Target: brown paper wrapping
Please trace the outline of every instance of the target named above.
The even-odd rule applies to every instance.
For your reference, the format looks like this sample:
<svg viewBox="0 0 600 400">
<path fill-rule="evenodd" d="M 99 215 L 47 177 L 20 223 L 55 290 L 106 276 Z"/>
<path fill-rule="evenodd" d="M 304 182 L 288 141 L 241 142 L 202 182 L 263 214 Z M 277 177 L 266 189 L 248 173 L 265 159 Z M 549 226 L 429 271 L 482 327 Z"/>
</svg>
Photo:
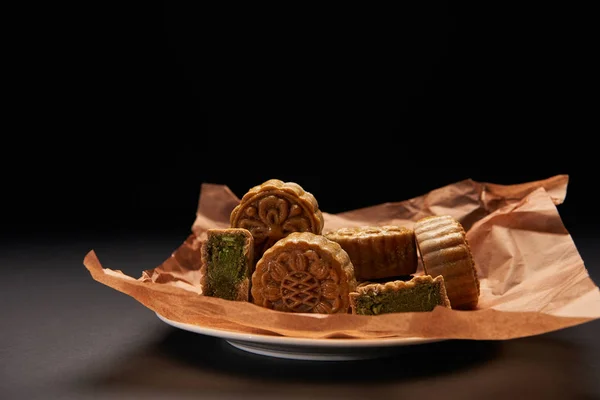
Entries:
<svg viewBox="0 0 600 400">
<path fill-rule="evenodd" d="M 557 207 L 565 200 L 568 176 L 558 175 L 545 180 L 513 185 L 502 185 L 466 180 L 433 190 L 425 195 L 404 201 L 386 203 L 337 214 L 323 213 L 325 220 L 324 231 L 345 226 L 396 224 L 410 227 L 420 218 L 430 215 L 451 214 L 464 225 L 482 286 L 478 310 L 462 311 L 438 307 L 433 312 L 386 314 L 377 316 L 296 314 L 269 310 L 250 303 L 229 301 L 202 295 L 199 285 L 200 255 L 199 249 L 209 227 L 229 227 L 229 214 L 240 201 L 225 185 L 202 184 L 196 219 L 189 237 L 161 266 L 144 272 L 137 280 L 117 270 L 103 269 L 93 249 L 85 256 L 84 264 L 95 280 L 131 296 L 153 311 L 174 321 L 235 332 L 308 338 L 357 338 L 412 337 L 447 339 L 501 340 L 536 335 L 584 323 L 600 317 L 600 290 L 590 278 L 574 243 L 562 222 Z M 417 275 L 423 272 L 420 264 Z"/>
</svg>

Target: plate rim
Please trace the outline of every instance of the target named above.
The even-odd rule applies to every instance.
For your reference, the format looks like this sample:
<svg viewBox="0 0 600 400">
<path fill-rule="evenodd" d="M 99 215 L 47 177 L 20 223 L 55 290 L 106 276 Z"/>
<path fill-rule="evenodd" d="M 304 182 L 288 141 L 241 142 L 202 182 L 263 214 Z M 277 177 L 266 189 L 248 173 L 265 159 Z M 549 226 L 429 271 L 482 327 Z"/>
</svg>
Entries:
<svg viewBox="0 0 600 400">
<path fill-rule="evenodd" d="M 395 337 L 368 339 L 356 338 L 301 338 L 293 337 L 243 333 L 206 327 L 172 320 L 164 316 L 157 312 L 155 312 L 158 318 L 167 324 L 180 329 L 200 334 L 216 337 L 227 340 L 266 344 L 272 345 L 324 347 L 332 348 L 383 347 L 413 345 L 430 343 L 448 340 L 444 338 L 402 337 Z"/>
</svg>

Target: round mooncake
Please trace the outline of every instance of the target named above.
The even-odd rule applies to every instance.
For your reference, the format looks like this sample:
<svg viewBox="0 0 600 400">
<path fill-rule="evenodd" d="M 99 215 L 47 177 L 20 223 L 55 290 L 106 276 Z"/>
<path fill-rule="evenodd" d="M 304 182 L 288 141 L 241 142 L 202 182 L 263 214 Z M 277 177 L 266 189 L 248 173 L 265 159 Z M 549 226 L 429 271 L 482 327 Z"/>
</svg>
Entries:
<svg viewBox="0 0 600 400">
<path fill-rule="evenodd" d="M 299 313 L 315 313 L 324 314 L 345 313 L 349 312 L 349 293 L 355 290 L 356 283 L 353 266 L 347 254 L 340 245 L 322 236 L 308 232 L 295 232 L 280 240 L 267 250 L 257 264 L 252 277 L 251 292 L 254 304 L 279 311 Z"/>
<path fill-rule="evenodd" d="M 323 234 L 329 239 L 339 243 L 348 254 L 354 266 L 356 279 L 360 281 L 409 275 L 416 272 L 418 265 L 417 253 L 414 233 L 411 229 L 400 226 L 387 225 L 381 226 L 345 227 Z"/>
<path fill-rule="evenodd" d="M 242 198 L 240 202 L 233 210 L 230 216 L 230 225 L 234 228 L 243 228 L 248 230 L 252 233 L 254 240 L 254 258 L 257 262 L 265 251 L 278 241 L 293 232 L 308 232 L 321 235 L 324 224 L 324 220 L 316 199 L 311 193 L 307 192 L 299 185 L 293 182 L 286 182 L 276 179 L 272 179 L 250 189 Z"/>
<path fill-rule="evenodd" d="M 443 275 L 447 293 L 453 309 L 473 309 L 477 306 L 480 293 L 480 286 L 473 259 L 464 229 L 458 221 L 449 215 L 424 217 L 415 223 L 414 229 L 417 246 L 421 256 L 424 272 L 434 277 Z"/>
</svg>

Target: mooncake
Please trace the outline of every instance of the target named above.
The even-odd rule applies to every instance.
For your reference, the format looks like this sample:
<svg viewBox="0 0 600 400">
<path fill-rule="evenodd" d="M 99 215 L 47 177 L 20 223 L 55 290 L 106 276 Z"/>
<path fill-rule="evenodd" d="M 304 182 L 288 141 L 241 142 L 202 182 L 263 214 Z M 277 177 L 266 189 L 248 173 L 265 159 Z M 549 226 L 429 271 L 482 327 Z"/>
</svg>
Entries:
<svg viewBox="0 0 600 400">
<path fill-rule="evenodd" d="M 473 309 L 477 307 L 480 293 L 480 286 L 474 262 L 464 229 L 456 219 L 449 215 L 425 217 L 416 222 L 414 226 L 415 238 L 423 265 L 424 273 L 433 277 L 443 275 L 447 293 L 453 309 Z"/>
<path fill-rule="evenodd" d="M 373 226 L 351 227 L 341 228 L 324 234 L 327 238 L 336 242 L 347 252 L 354 267 L 355 275 L 358 281 L 405 275 L 410 275 L 416 272 L 418 261 L 414 232 L 410 229 L 405 227 L 387 225 L 389 226 Z"/>
<path fill-rule="evenodd" d="M 257 263 L 252 278 L 252 286 L 251 290 L 253 303 L 271 309 L 284 312 L 329 314 L 349 312 L 349 293 L 356 288 L 353 266 L 347 254 L 340 245 L 323 236 L 308 232 L 294 232 L 281 239 L 268 249 Z"/>
<path fill-rule="evenodd" d="M 301 186 L 293 182 L 286 182 L 276 179 L 272 179 L 250 189 L 242 198 L 240 202 L 232 211 L 230 215 L 230 227 L 249 229 L 254 239 L 254 257 L 257 262 L 264 252 L 280 239 L 293 232 L 309 232 L 321 235 L 324 224 L 324 220 L 316 199 L 310 192 L 306 192 Z"/>
<path fill-rule="evenodd" d="M 201 276 L 200 283 L 203 295 L 238 301 L 249 301 L 250 291 L 250 280 L 252 275 L 254 262 L 253 257 L 253 237 L 248 230 L 240 228 L 227 228 L 223 229 L 207 229 L 207 240 L 202 244 L 201 252 L 202 262 L 200 272 Z"/>
<path fill-rule="evenodd" d="M 352 313 L 362 315 L 377 315 L 390 313 L 411 312 L 421 312 L 432 311 L 437 305 L 451 308 L 451 304 L 448 298 L 442 276 L 432 277 L 428 275 L 414 276 L 410 281 L 395 280 L 384 284 L 372 283 L 358 286 L 355 292 L 349 294 Z"/>
</svg>

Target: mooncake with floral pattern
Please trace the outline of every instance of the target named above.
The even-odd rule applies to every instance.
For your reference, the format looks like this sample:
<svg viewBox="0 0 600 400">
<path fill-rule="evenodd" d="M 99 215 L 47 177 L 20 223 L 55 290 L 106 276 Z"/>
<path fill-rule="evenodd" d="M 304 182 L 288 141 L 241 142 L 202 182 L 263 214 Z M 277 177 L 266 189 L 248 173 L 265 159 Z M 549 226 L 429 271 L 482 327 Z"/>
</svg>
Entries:
<svg viewBox="0 0 600 400">
<path fill-rule="evenodd" d="M 272 246 L 279 240 L 294 232 L 309 232 L 315 234 L 321 234 L 324 226 L 324 220 L 317 201 L 311 193 L 306 191 L 299 185 L 293 182 L 286 182 L 276 179 L 271 179 L 250 189 L 242 198 L 240 202 L 232 211 L 230 217 L 230 225 L 234 228 L 243 228 L 250 231 L 254 239 L 254 257 L 256 261 Z"/>
<path fill-rule="evenodd" d="M 281 239 L 268 249 L 257 263 L 252 278 L 251 290 L 253 302 L 266 308 L 285 312 L 331 314 L 349 312 L 349 293 L 355 290 L 357 284 L 354 274 L 353 266 L 348 255 L 339 244 L 319 235 L 308 232 L 294 232 Z"/>
</svg>

